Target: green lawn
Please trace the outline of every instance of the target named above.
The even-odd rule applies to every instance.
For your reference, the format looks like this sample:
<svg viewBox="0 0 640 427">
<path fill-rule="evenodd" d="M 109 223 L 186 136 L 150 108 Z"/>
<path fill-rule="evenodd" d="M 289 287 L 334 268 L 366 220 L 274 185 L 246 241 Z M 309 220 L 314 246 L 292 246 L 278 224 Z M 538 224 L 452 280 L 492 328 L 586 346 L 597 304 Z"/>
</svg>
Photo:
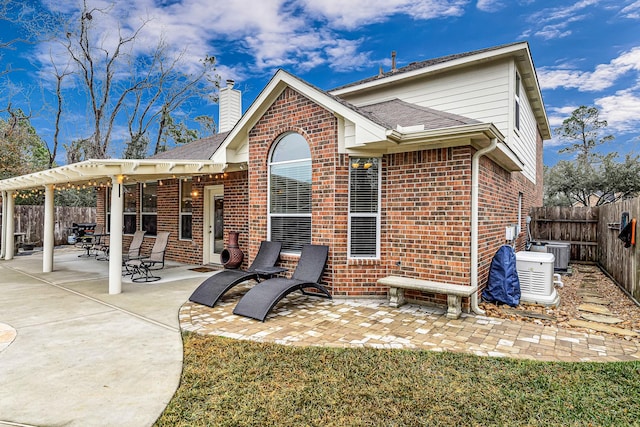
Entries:
<svg viewBox="0 0 640 427">
<path fill-rule="evenodd" d="M 640 425 L 640 362 L 616 363 L 548 363 L 480 357 L 463 354 L 407 350 L 343 349 L 315 347 L 295 347 L 257 343 L 184 333 L 184 368 L 180 387 L 156 425 L 165 426 L 410 426 L 424 425 L 469 426 L 503 425 L 546 426 L 627 426 Z"/>
</svg>

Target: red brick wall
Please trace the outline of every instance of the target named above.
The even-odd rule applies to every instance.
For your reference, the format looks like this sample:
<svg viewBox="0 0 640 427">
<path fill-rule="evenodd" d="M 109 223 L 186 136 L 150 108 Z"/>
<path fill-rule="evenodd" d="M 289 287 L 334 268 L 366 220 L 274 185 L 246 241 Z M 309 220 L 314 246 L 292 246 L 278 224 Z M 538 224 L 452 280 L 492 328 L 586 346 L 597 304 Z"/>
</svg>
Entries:
<svg viewBox="0 0 640 427">
<path fill-rule="evenodd" d="M 260 242 L 267 238 L 267 221 L 268 161 L 271 148 L 281 135 L 288 132 L 298 132 L 309 142 L 312 158 L 312 243 L 328 245 L 330 249 L 329 259 L 324 279 L 331 286 L 335 284 L 334 277 L 336 254 L 336 230 L 340 227 L 346 230 L 346 211 L 337 216 L 335 208 L 338 191 L 335 184 L 339 157 L 337 153 L 337 120 L 331 113 L 292 89 L 286 88 L 249 132 L 249 231 L 251 239 L 249 252 L 252 258 L 257 252 Z M 298 256 L 283 256 L 283 265 L 294 268 Z"/>
<path fill-rule="evenodd" d="M 338 125 L 335 115 L 288 87 L 275 101 L 250 131 L 248 170 L 211 176 L 193 177 L 193 188 L 200 195 L 193 200 L 193 240 L 179 241 L 179 183 L 177 179 L 163 180 L 163 185 L 158 187 L 158 230 L 172 232 L 166 258 L 187 263 L 198 264 L 202 261 L 203 231 L 203 198 L 205 185 L 224 184 L 225 216 L 225 243 L 230 230 L 240 232 L 239 244 L 245 255 L 245 267 L 255 257 L 261 241 L 267 238 L 268 158 L 274 143 L 286 132 L 298 132 L 308 141 L 312 155 L 312 243 L 329 245 L 329 259 L 324 279 L 335 296 L 384 296 L 388 290 L 377 286 L 377 278 L 392 274 L 458 284 L 470 284 L 471 159 L 476 150 L 470 147 L 444 148 L 386 155 L 381 160 L 382 187 L 381 224 L 381 258 L 373 260 L 347 259 L 349 173 L 350 158 L 337 152 Z M 522 214 L 525 218 L 531 207 L 542 205 L 542 140 L 538 134 L 539 161 L 537 173 L 539 185 L 533 185 L 520 173 L 508 173 L 486 157 L 481 158 L 479 194 L 479 285 L 485 286 L 491 260 L 497 249 L 504 243 L 505 226 L 518 222 L 518 192 L 523 194 Z M 443 303 L 446 298 L 427 294 L 408 293 L 409 298 Z M 280 264 L 294 270 L 298 256 L 285 255 Z M 522 231 L 516 242 L 519 249 L 524 247 L 526 224 L 523 220 Z M 104 208 L 98 198 L 98 221 L 104 220 Z M 154 240 L 147 238 L 145 244 L 149 249 Z"/>
<path fill-rule="evenodd" d="M 249 208 L 248 233 L 251 238 L 248 251 L 251 259 L 256 255 L 260 241 L 267 238 L 267 224 L 268 158 L 273 145 L 284 132 L 299 132 L 308 142 L 312 151 L 313 188 L 312 243 L 330 245 L 330 258 L 325 278 L 334 296 L 385 296 L 388 290 L 377 286 L 377 278 L 391 274 L 459 284 L 470 284 L 471 159 L 476 150 L 470 147 L 447 148 L 386 155 L 381 162 L 382 183 L 381 258 L 377 260 L 347 259 L 349 156 L 337 154 L 337 124 L 333 115 L 292 89 L 286 89 L 249 132 Z M 519 173 L 508 173 L 486 157 L 481 160 L 480 183 L 480 246 L 479 250 L 480 286 L 485 284 L 489 265 L 496 250 L 504 243 L 505 226 L 517 223 L 518 191 L 523 193 L 523 217 L 541 198 L 541 187 L 535 187 Z M 443 303 L 445 297 L 414 293 L 412 298 Z M 281 264 L 293 269 L 297 260 L 296 256 L 285 256 Z M 518 238 L 518 246 L 524 246 L 524 232 Z"/>
<path fill-rule="evenodd" d="M 179 212 L 180 179 L 176 178 L 159 180 L 162 184 L 157 187 L 158 198 L 157 231 L 170 231 L 170 235 L 166 253 L 166 259 L 189 264 L 201 264 L 203 257 L 203 241 L 204 187 L 208 185 L 225 185 L 225 213 L 224 222 L 226 243 L 228 231 L 237 231 L 241 232 L 239 241 L 241 249 L 246 252 L 249 238 L 247 234 L 247 173 L 242 171 L 234 173 L 194 176 L 192 180 L 192 189 L 198 193 L 192 200 L 192 240 L 181 240 L 179 232 L 180 221 Z M 106 213 L 104 193 L 106 189 L 102 188 L 98 190 L 97 209 L 97 222 L 104 225 Z M 142 254 L 149 253 L 155 242 L 155 237 L 145 236 L 142 247 Z M 136 195 L 137 224 L 140 224 L 140 210 L 139 195 Z M 123 249 L 128 248 L 132 235 L 123 235 Z"/>
</svg>

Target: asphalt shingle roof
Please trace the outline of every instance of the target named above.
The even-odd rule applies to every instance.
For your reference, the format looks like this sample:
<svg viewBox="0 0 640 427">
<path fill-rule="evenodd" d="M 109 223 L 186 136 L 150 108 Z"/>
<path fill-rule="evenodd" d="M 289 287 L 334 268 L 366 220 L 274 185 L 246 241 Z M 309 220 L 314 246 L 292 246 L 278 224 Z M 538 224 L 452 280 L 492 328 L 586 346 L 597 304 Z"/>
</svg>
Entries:
<svg viewBox="0 0 640 427">
<path fill-rule="evenodd" d="M 394 129 L 399 125 L 405 127 L 419 125 L 424 125 L 425 130 L 432 129 L 446 128 L 468 124 L 479 123 L 479 121 L 459 115 L 440 111 L 427 107 L 420 106 L 397 99 L 390 100 L 357 108 L 376 118 L 377 122 L 382 124 L 389 129 Z"/>
<path fill-rule="evenodd" d="M 522 42 L 516 42 L 514 43 L 506 44 L 478 50 L 450 55 L 417 62 L 413 62 L 404 67 L 398 68 L 394 71 L 393 70 L 354 82 L 332 89 L 331 91 L 335 91 L 346 88 L 362 84 L 392 76 L 412 71 L 447 62 L 466 57 L 501 49 L 521 43 Z"/>
<path fill-rule="evenodd" d="M 230 132 L 224 132 L 200 139 L 187 144 L 181 145 L 174 148 L 150 157 L 152 159 L 164 159 L 187 160 L 208 160 L 220 146 L 228 134 Z"/>
</svg>

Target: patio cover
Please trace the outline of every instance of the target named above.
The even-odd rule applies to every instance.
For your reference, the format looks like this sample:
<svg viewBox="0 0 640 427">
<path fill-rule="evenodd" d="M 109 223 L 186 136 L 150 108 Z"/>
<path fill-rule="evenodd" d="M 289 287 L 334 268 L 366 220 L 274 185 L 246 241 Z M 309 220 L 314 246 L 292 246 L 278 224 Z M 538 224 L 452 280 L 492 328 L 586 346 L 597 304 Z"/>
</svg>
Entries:
<svg viewBox="0 0 640 427">
<path fill-rule="evenodd" d="M 112 186 L 110 230 L 122 230 L 123 198 L 122 184 L 209 174 L 225 172 L 227 165 L 217 164 L 210 160 L 137 159 L 126 160 L 120 159 L 104 159 L 102 160 L 89 160 L 0 181 L 0 192 L 2 196 L 2 212 L 14 212 L 14 192 L 20 190 L 26 190 L 45 187 L 45 202 L 43 246 L 43 272 L 53 272 L 54 220 L 54 189 L 58 186 L 94 186 L 107 185 Z M 121 293 L 122 233 L 112 233 L 110 237 L 109 278 L 109 294 Z M 14 255 L 13 236 L 15 231 L 14 214 L 4 214 L 2 218 L 2 231 L 0 247 L 0 257 L 10 261 Z"/>
</svg>

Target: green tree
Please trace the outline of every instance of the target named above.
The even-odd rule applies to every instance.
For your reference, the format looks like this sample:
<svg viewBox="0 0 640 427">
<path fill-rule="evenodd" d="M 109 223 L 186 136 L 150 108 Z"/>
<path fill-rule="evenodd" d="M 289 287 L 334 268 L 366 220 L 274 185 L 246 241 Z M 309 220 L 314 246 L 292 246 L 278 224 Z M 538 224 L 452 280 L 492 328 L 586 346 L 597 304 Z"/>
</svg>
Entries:
<svg viewBox="0 0 640 427">
<path fill-rule="evenodd" d="M 576 160 L 585 164 L 591 166 L 598 160 L 598 156 L 595 152 L 595 148 L 614 139 L 613 135 L 608 135 L 602 136 L 607 125 L 607 120 L 599 120 L 599 110 L 594 107 L 581 106 L 573 111 L 570 117 L 564 120 L 562 125 L 554 130 L 555 134 L 562 140 L 571 141 L 570 145 L 560 150 L 559 153 L 567 153 L 576 154 Z"/>
<path fill-rule="evenodd" d="M 20 109 L 14 110 L 9 106 L 6 119 L 0 118 L 0 179 L 8 178 L 42 170 L 47 169 L 49 158 L 49 154 L 46 145 L 38 135 L 34 127 L 31 125 L 30 118 Z"/>
<path fill-rule="evenodd" d="M 617 161 L 618 153 L 611 153 L 602 157 L 601 163 L 592 167 L 577 161 L 560 161 L 554 167 L 545 169 L 545 205 L 550 206 L 597 206 L 640 195 L 640 156 L 627 154 L 622 162 Z"/>
</svg>

